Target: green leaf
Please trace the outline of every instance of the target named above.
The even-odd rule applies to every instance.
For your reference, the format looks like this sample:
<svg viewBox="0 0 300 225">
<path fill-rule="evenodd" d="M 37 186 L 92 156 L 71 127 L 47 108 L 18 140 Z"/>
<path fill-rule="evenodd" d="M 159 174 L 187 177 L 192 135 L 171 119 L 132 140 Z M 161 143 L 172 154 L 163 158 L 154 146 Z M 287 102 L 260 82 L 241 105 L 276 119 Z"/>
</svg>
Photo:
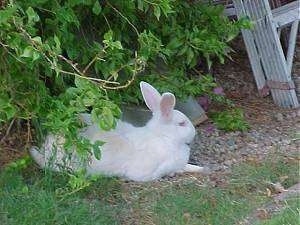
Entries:
<svg viewBox="0 0 300 225">
<path fill-rule="evenodd" d="M 20 54 L 20 57 L 27 58 L 31 58 L 33 56 L 33 52 L 34 50 L 32 46 L 27 46 L 24 50 L 22 54 L 21 56 Z"/>
<path fill-rule="evenodd" d="M 154 14 L 157 19 L 158 21 L 159 19 L 161 14 L 161 10 L 159 6 L 154 6 Z"/>
<path fill-rule="evenodd" d="M 0 24 L 4 24 L 5 23 L 13 16 L 16 11 L 17 7 L 16 9 L 16 6 L 12 6 L 14 7 L 7 7 L 3 10 L 0 10 Z"/>
<path fill-rule="evenodd" d="M 27 46 L 24 50 L 22 54 L 21 56 L 20 54 L 20 57 L 25 58 L 31 58 L 33 62 L 34 61 L 37 60 L 40 56 L 40 54 L 31 46 Z"/>
<path fill-rule="evenodd" d="M 14 117 L 17 111 L 15 107 L 9 103 L 8 103 L 5 108 L 5 112 L 7 120 L 9 120 Z"/>
<path fill-rule="evenodd" d="M 76 77 L 75 80 L 75 84 L 77 88 L 81 89 L 85 90 L 83 89 L 88 89 L 88 88 L 90 84 L 91 83 L 87 80 L 79 77 Z"/>
<path fill-rule="evenodd" d="M 180 56 L 186 53 L 188 49 L 188 45 L 184 45 L 186 46 L 183 46 L 177 54 L 179 56 Z"/>
<path fill-rule="evenodd" d="M 26 13 L 28 17 L 28 23 L 31 23 L 38 22 L 40 19 L 38 15 L 34 10 L 32 7 L 28 7 L 28 10 L 27 8 Z"/>
<path fill-rule="evenodd" d="M 33 50 L 32 61 L 38 60 L 36 59 L 40 58 L 40 54 L 38 52 L 34 51 Z"/>
<path fill-rule="evenodd" d="M 112 42 L 110 45 L 111 47 L 116 48 L 121 50 L 122 49 L 123 49 L 122 45 L 120 41 L 114 41 L 116 42 Z"/>
<path fill-rule="evenodd" d="M 174 49 L 176 49 L 183 45 L 183 42 L 182 42 L 177 38 L 176 37 L 174 38 L 168 43 L 167 48 Z"/>
<path fill-rule="evenodd" d="M 193 49 L 189 48 L 187 52 L 187 63 L 189 66 L 194 58 L 194 54 Z"/>
<path fill-rule="evenodd" d="M 112 111 L 107 107 L 104 107 L 102 111 L 100 123 L 100 127 L 104 130 L 109 130 L 113 127 L 114 123 L 114 119 Z"/>
<path fill-rule="evenodd" d="M 95 15 L 99 15 L 101 13 L 102 9 L 100 4 L 98 0 L 96 0 L 93 6 L 92 10 Z"/>
<path fill-rule="evenodd" d="M 38 45 L 42 45 L 42 41 L 41 37 L 37 36 L 31 39 L 34 41 L 34 42 L 40 44 Z"/>
<path fill-rule="evenodd" d="M 144 8 L 144 1 L 140 0 L 137 1 L 138 5 L 138 9 L 142 11 Z"/>
<path fill-rule="evenodd" d="M 55 43 L 55 48 L 57 53 L 61 53 L 61 44 L 59 39 L 55 34 L 53 38 L 53 39 Z"/>
<path fill-rule="evenodd" d="M 104 40 L 109 41 L 111 41 L 113 37 L 113 32 L 114 31 L 110 30 L 104 34 Z"/>
<path fill-rule="evenodd" d="M 105 142 L 98 140 L 97 141 L 96 140 L 92 146 L 94 155 L 96 159 L 100 160 L 101 156 L 101 145 L 102 147 L 105 143 Z"/>
</svg>

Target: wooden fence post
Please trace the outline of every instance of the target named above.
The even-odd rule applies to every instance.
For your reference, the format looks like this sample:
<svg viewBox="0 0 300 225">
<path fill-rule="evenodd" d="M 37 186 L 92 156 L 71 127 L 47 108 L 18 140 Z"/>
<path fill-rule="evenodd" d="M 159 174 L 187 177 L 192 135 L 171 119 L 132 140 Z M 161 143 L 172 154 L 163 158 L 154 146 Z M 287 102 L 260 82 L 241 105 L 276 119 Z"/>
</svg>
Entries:
<svg viewBox="0 0 300 225">
<path fill-rule="evenodd" d="M 238 18 L 247 17 L 254 23 L 253 29 L 242 31 L 243 36 L 257 85 L 259 90 L 263 93 L 266 87 L 270 90 L 275 103 L 280 106 L 285 107 L 290 107 L 294 108 L 299 107 L 299 102 L 296 95 L 294 82 L 293 82 L 290 71 L 292 48 L 290 50 L 288 62 L 286 61 L 273 18 L 271 9 L 268 0 L 234 0 L 234 4 Z M 292 37 L 295 34 L 291 34 Z"/>
</svg>

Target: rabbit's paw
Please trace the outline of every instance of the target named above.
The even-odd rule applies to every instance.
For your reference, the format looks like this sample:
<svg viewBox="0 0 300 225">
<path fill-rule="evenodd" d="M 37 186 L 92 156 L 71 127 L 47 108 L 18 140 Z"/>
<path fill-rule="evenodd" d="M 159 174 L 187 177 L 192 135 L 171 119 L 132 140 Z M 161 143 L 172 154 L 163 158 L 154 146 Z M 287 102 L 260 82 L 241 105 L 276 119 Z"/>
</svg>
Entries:
<svg viewBox="0 0 300 225">
<path fill-rule="evenodd" d="M 206 167 L 202 167 L 190 164 L 186 164 L 184 168 L 180 171 L 178 172 L 182 173 L 186 172 L 193 173 L 205 173 L 203 174 L 209 173 L 209 169 Z"/>
</svg>

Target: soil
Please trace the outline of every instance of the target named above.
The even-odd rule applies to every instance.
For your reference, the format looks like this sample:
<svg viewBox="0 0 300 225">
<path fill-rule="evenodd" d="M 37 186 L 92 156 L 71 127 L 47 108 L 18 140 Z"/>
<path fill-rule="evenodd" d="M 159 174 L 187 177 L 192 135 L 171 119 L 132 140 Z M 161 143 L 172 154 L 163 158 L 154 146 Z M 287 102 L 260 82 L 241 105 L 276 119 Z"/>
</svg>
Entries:
<svg viewBox="0 0 300 225">
<path fill-rule="evenodd" d="M 198 165 L 202 165 L 207 167 L 212 171 L 227 171 L 232 165 L 245 160 L 260 160 L 268 156 L 269 154 L 278 152 L 288 157 L 292 156 L 300 159 L 300 138 L 295 136 L 300 133 L 300 108 L 296 109 L 284 109 L 279 107 L 274 104 L 270 95 L 264 98 L 260 97 L 257 91 L 254 79 L 242 38 L 240 37 L 234 43 L 232 47 L 235 52 L 232 56 L 232 61 L 228 61 L 223 65 L 219 64 L 215 66 L 213 73 L 218 84 L 223 87 L 226 96 L 232 100 L 236 106 L 243 109 L 250 128 L 247 132 L 224 132 L 217 129 L 209 120 L 199 125 L 197 129 L 198 133 L 192 146 L 191 157 L 191 162 Z M 294 75 L 300 76 L 300 36 L 299 34 L 296 51 L 293 72 Z"/>
<path fill-rule="evenodd" d="M 31 135 L 31 129 L 28 130 L 27 126 L 24 124 L 19 123 L 15 121 L 10 125 L 6 125 L 0 128 L 0 170 L 7 164 L 27 154 L 26 151 L 27 147 L 30 145 Z"/>
</svg>

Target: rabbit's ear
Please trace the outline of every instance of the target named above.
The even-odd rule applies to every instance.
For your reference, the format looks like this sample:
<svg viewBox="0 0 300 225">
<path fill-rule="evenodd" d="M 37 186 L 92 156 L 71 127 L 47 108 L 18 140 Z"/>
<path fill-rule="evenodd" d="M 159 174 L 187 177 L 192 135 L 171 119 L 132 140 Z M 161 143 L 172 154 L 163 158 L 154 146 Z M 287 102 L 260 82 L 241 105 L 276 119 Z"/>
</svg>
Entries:
<svg viewBox="0 0 300 225">
<path fill-rule="evenodd" d="M 160 104 L 161 115 L 163 119 L 170 120 L 172 119 L 174 107 L 175 107 L 175 96 L 171 93 L 164 93 L 162 96 L 162 98 Z"/>
<path fill-rule="evenodd" d="M 148 108 L 153 112 L 158 111 L 159 109 L 159 105 L 161 100 L 161 96 L 157 90 L 154 87 L 147 83 L 142 81 L 141 83 L 140 81 L 140 86 L 141 92 L 143 96 L 145 102 Z"/>
</svg>

